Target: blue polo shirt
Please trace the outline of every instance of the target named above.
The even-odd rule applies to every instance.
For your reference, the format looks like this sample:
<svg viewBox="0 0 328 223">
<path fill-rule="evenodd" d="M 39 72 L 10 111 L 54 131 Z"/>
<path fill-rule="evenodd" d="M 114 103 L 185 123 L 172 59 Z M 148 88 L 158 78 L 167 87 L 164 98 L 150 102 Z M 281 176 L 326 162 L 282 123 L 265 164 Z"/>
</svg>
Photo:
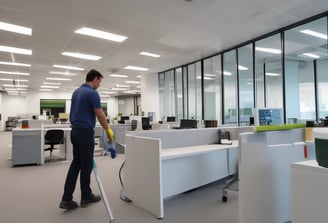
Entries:
<svg viewBox="0 0 328 223">
<path fill-rule="evenodd" d="M 75 90 L 72 96 L 71 100 L 70 121 L 73 127 L 90 128 L 94 129 L 96 121 L 96 116 L 94 110 L 95 109 L 101 108 L 101 104 L 100 99 L 98 92 L 93 89 L 92 87 L 87 84 L 82 84 L 79 88 Z"/>
</svg>

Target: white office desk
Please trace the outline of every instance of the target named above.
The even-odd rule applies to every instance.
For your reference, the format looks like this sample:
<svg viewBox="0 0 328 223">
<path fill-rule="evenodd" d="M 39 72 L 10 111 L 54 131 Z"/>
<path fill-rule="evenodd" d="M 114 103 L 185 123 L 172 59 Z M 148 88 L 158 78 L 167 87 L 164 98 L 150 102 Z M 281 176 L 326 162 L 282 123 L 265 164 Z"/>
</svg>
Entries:
<svg viewBox="0 0 328 223">
<path fill-rule="evenodd" d="M 203 153 L 207 153 L 212 151 L 221 150 L 225 150 L 229 148 L 237 148 L 238 146 L 238 142 L 237 140 L 233 140 L 231 145 L 213 144 L 184 147 L 174 148 L 163 150 L 162 149 L 161 159 L 164 160 L 178 158 L 186 157 L 187 156 L 198 155 Z"/>
<path fill-rule="evenodd" d="M 44 134 L 47 129 L 39 128 L 28 128 L 24 129 L 20 128 L 14 128 L 12 131 L 12 166 L 20 165 L 35 164 L 39 165 L 44 163 L 44 147 L 45 149 L 44 140 Z M 65 138 L 64 142 L 64 146 L 60 148 L 60 156 L 68 160 L 72 159 L 72 146 L 70 138 L 70 134 L 71 128 L 58 126 L 58 128 L 50 128 L 53 129 L 60 129 L 64 130 L 64 134 Z"/>
<path fill-rule="evenodd" d="M 126 135 L 126 160 L 124 170 L 125 183 L 124 190 L 125 195 L 137 206 L 153 214 L 158 218 L 164 218 L 164 200 L 175 195 L 197 188 L 228 176 L 236 172 L 236 165 L 238 153 L 238 141 L 234 140 L 232 145 L 213 144 L 217 141 L 217 129 L 187 129 L 185 130 L 161 130 L 137 132 Z"/>
</svg>

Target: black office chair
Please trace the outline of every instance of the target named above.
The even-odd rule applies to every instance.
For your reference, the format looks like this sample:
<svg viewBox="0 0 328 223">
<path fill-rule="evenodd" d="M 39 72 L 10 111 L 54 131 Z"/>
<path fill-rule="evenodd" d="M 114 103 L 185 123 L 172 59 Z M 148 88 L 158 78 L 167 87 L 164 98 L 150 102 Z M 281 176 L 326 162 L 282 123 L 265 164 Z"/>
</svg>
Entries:
<svg viewBox="0 0 328 223">
<path fill-rule="evenodd" d="M 48 159 L 44 160 L 47 162 L 52 161 L 52 153 L 55 148 L 55 145 L 63 144 L 64 142 L 64 130 L 58 129 L 50 129 L 49 131 L 48 129 L 45 135 L 45 145 L 50 145 L 50 147 L 43 150 L 46 151 L 50 151 L 50 155 Z"/>
<path fill-rule="evenodd" d="M 131 120 L 131 130 L 134 131 L 137 129 L 137 120 Z"/>
</svg>

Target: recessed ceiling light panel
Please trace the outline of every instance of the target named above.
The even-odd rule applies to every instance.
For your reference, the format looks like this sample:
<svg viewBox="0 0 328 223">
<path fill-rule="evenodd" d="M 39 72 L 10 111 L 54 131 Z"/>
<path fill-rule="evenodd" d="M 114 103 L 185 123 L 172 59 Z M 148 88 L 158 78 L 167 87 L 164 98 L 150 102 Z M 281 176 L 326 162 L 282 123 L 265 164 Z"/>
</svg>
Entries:
<svg viewBox="0 0 328 223">
<path fill-rule="evenodd" d="M 83 27 L 79 29 L 74 32 L 76 33 L 90 36 L 104 39 L 117 42 L 122 42 L 128 38 L 125 36 L 115 34 L 108 32 L 103 31 L 91 28 L 85 27 Z"/>
</svg>

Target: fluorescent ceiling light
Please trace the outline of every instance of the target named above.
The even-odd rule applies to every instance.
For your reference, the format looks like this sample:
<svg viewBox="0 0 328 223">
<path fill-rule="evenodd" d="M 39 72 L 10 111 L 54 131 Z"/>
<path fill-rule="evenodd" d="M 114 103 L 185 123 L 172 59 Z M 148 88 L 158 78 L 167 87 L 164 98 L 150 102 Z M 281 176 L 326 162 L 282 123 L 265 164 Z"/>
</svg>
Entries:
<svg viewBox="0 0 328 223">
<path fill-rule="evenodd" d="M 28 89 L 24 88 L 5 88 L 5 90 L 10 91 L 22 91 L 23 90 L 24 91 Z"/>
<path fill-rule="evenodd" d="M 16 72 L 4 71 L 0 71 L 0 74 L 4 74 L 17 75 L 22 75 L 27 76 L 31 74 L 27 73 L 21 72 Z"/>
<path fill-rule="evenodd" d="M 124 69 L 134 70 L 141 71 L 146 71 L 150 69 L 147 68 L 135 66 L 129 66 L 131 65 L 124 67 Z"/>
<path fill-rule="evenodd" d="M 114 77 L 127 78 L 128 76 L 129 75 L 117 74 L 111 74 L 108 76 Z"/>
<path fill-rule="evenodd" d="M 66 72 L 55 71 L 50 71 L 49 74 L 56 74 L 68 76 L 75 76 L 79 74 L 76 73 L 67 72 L 65 71 Z"/>
<path fill-rule="evenodd" d="M 13 82 L 11 81 L 20 82 L 27 82 L 30 80 L 22 79 L 18 79 L 4 78 L 0 78 L 0 81 L 9 81 Z"/>
<path fill-rule="evenodd" d="M 138 81 L 125 81 L 126 83 L 139 84 L 141 83 Z"/>
<path fill-rule="evenodd" d="M 124 93 L 131 94 L 136 94 L 137 92 L 133 90 L 127 90 L 129 91 L 124 91 Z"/>
<path fill-rule="evenodd" d="M 61 83 L 53 82 L 43 82 L 44 85 L 61 85 Z"/>
<path fill-rule="evenodd" d="M 269 76 L 281 76 L 279 75 L 281 74 L 277 73 L 266 72 L 266 75 Z"/>
<path fill-rule="evenodd" d="M 215 77 L 217 75 L 209 73 L 204 73 L 204 76 L 211 77 Z"/>
<path fill-rule="evenodd" d="M 60 65 L 53 65 L 53 67 L 58 68 L 66 69 L 73 70 L 77 70 L 82 71 L 85 69 L 83 68 L 70 66 Z"/>
<path fill-rule="evenodd" d="M 152 53 L 146 52 L 143 51 L 143 52 L 138 53 L 141 55 L 153 57 L 158 58 L 160 57 L 160 55 Z"/>
<path fill-rule="evenodd" d="M 102 91 L 102 93 L 107 94 L 116 94 L 118 92 L 110 91 Z"/>
<path fill-rule="evenodd" d="M 213 80 L 213 78 L 204 76 L 204 80 Z M 201 76 L 197 76 L 197 79 L 201 79 Z"/>
<path fill-rule="evenodd" d="M 27 88 L 28 86 L 29 85 L 24 85 L 16 84 L 18 85 L 10 84 L 3 84 L 4 87 L 18 87 Z"/>
<path fill-rule="evenodd" d="M 232 75 L 232 73 L 227 71 L 223 71 L 223 74 L 228 76 Z"/>
<path fill-rule="evenodd" d="M 323 39 L 327 40 L 328 38 L 326 34 L 324 34 L 314 31 L 307 29 L 303 30 L 302 30 L 299 32 L 306 34 L 317 37 Z"/>
<path fill-rule="evenodd" d="M 111 90 L 117 91 L 128 90 L 126 88 L 111 88 Z"/>
<path fill-rule="evenodd" d="M 28 55 L 32 55 L 32 50 L 20 48 L 5 46 L 0 45 L 0 51 L 5 52 L 20 54 Z"/>
<path fill-rule="evenodd" d="M 53 89 L 49 89 L 44 88 L 40 89 L 38 90 L 40 91 L 53 91 Z"/>
<path fill-rule="evenodd" d="M 248 70 L 248 67 L 242 66 L 243 65 L 238 65 L 238 69 L 241 70 Z"/>
<path fill-rule="evenodd" d="M 65 78 L 58 78 L 48 77 L 45 79 L 50 80 L 66 81 L 70 81 L 73 79 Z"/>
<path fill-rule="evenodd" d="M 279 49 L 269 48 L 259 47 L 255 47 L 255 50 L 262 52 L 277 54 L 281 54 L 281 50 Z"/>
<path fill-rule="evenodd" d="M 116 84 L 116 87 L 122 87 L 129 88 L 131 86 L 127 85 L 124 85 Z"/>
<path fill-rule="evenodd" d="M 32 29 L 27 27 L 21 26 L 16 25 L 3 22 L 0 22 L 0 29 L 3 30 L 17 33 L 27 35 L 32 35 Z"/>
<path fill-rule="evenodd" d="M 83 27 L 75 31 L 75 33 L 86 35 L 94 37 L 100 38 L 117 42 L 123 42 L 123 41 L 128 38 L 125 36 L 115 34 L 99 30 L 91 28 Z"/>
<path fill-rule="evenodd" d="M 59 88 L 59 86 L 47 85 L 41 85 L 40 88 L 51 88 L 56 89 L 54 88 Z"/>
<path fill-rule="evenodd" d="M 12 62 L 0 61 L 0 65 L 4 65 L 17 66 L 27 67 L 31 67 L 31 64 L 20 63 Z"/>
<path fill-rule="evenodd" d="M 309 53 L 303 53 L 304 56 L 306 56 L 317 59 L 321 57 L 315 54 Z"/>
<path fill-rule="evenodd" d="M 79 53 L 69 52 L 64 52 L 61 54 L 65 56 L 69 56 L 71 57 L 83 59 L 96 61 L 102 58 L 102 57 L 94 55 L 86 54 Z"/>
<path fill-rule="evenodd" d="M 141 75 L 137 75 L 136 78 L 141 78 Z"/>
</svg>

